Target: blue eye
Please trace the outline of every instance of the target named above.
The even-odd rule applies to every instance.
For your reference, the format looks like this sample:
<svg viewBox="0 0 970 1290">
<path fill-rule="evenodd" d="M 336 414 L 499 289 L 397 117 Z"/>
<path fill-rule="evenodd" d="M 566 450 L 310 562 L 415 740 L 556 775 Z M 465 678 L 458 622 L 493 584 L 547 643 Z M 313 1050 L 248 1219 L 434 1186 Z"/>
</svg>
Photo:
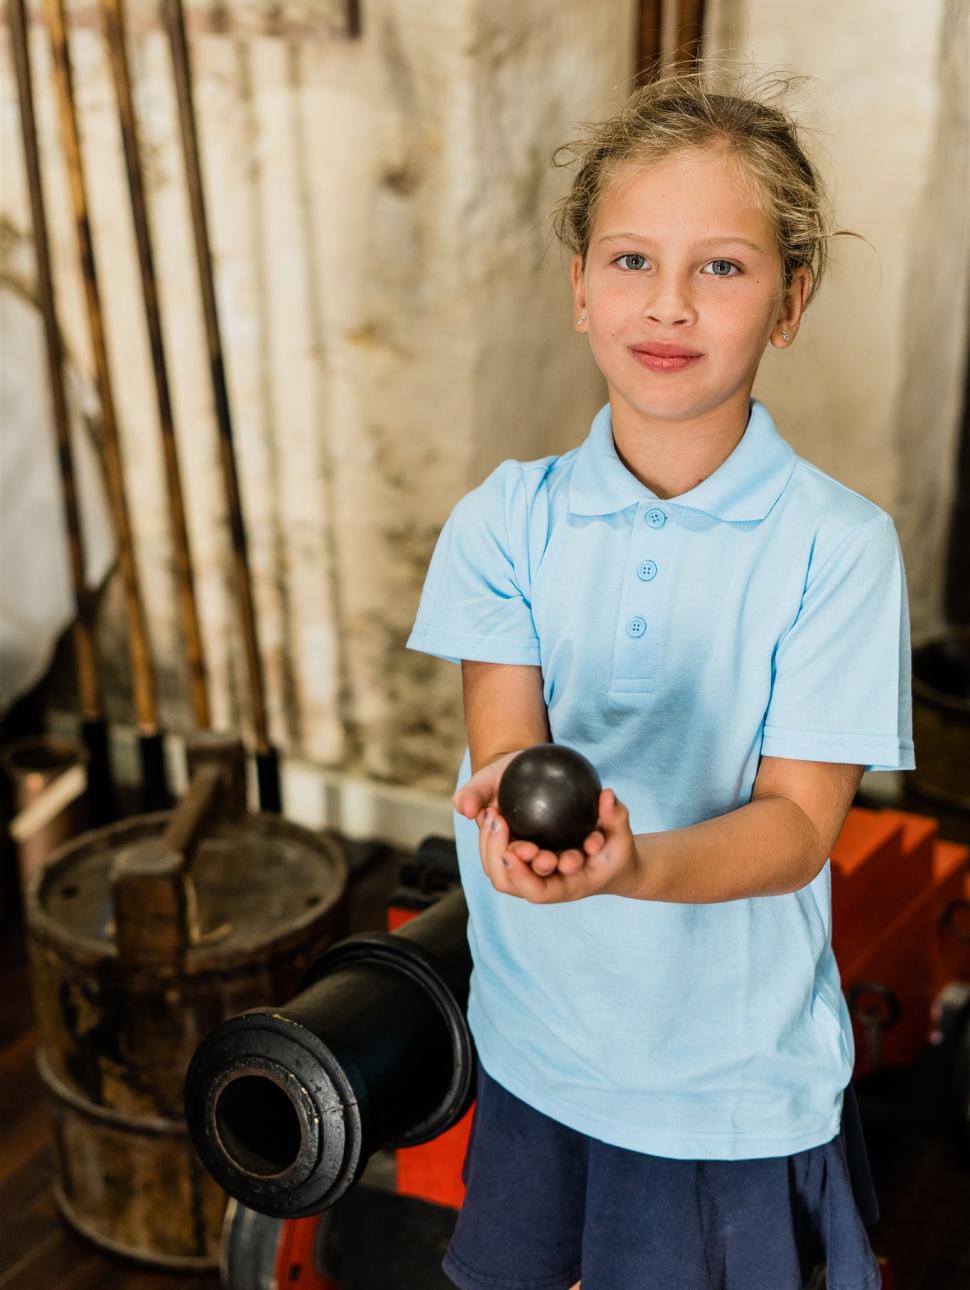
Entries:
<svg viewBox="0 0 970 1290">
<path fill-rule="evenodd" d="M 644 255 L 637 253 L 627 253 L 617 258 L 614 262 L 623 267 L 621 262 L 625 260 L 630 261 L 639 261 L 639 264 L 632 266 L 627 266 L 624 271 L 633 272 L 647 265 L 648 261 Z"/>
<path fill-rule="evenodd" d="M 740 271 L 736 265 L 729 261 L 721 259 L 717 259 L 712 261 L 705 267 L 705 271 L 710 270 L 712 275 L 724 277 L 736 276 Z"/>
</svg>

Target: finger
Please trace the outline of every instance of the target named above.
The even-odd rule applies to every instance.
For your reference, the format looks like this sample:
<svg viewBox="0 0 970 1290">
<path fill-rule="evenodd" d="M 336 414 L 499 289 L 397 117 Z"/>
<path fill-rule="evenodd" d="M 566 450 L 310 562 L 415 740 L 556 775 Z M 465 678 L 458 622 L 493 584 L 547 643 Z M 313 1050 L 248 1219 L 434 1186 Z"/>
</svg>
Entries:
<svg viewBox="0 0 970 1290">
<path fill-rule="evenodd" d="M 502 860 L 487 855 L 483 860 L 483 869 L 486 877 L 496 891 L 503 892 L 508 891 L 508 885 L 506 872 L 507 866 Z"/>
<path fill-rule="evenodd" d="M 492 808 L 487 808 L 478 814 L 479 832 L 478 839 L 480 859 L 485 873 L 490 876 L 488 864 L 489 860 L 488 844 L 492 833 L 492 825 L 494 813 Z"/>
<path fill-rule="evenodd" d="M 472 819 L 482 810 L 490 806 L 496 806 L 498 789 L 504 768 L 515 754 L 509 753 L 483 766 L 458 787 L 452 799 L 456 810 Z"/>
<path fill-rule="evenodd" d="M 530 863 L 539 852 L 539 848 L 535 843 L 522 839 L 518 839 L 510 843 L 509 850 L 513 852 L 525 863 Z"/>
<path fill-rule="evenodd" d="M 584 842 L 583 849 L 586 855 L 591 856 L 595 855 L 604 847 L 606 839 L 603 832 L 598 829 L 588 835 Z"/>
<path fill-rule="evenodd" d="M 572 848 L 560 854 L 558 861 L 558 871 L 564 875 L 569 876 L 577 873 L 584 866 L 586 856 L 580 850 Z"/>
<path fill-rule="evenodd" d="M 619 800 L 611 789 L 606 789 L 601 793 L 600 802 L 600 822 L 607 838 L 613 833 L 626 827 L 628 823 L 629 813 L 624 804 Z"/>
<path fill-rule="evenodd" d="M 451 800 L 454 810 L 468 819 L 475 819 L 487 805 L 483 795 L 471 789 L 466 785 L 456 791 Z"/>
<path fill-rule="evenodd" d="M 512 851 L 508 849 L 503 858 L 508 866 L 505 877 L 509 894 L 515 895 L 534 903 L 547 903 L 548 895 L 546 891 L 547 884 L 555 879 L 537 875 L 533 867 L 524 862 Z"/>
<path fill-rule="evenodd" d="M 504 855 L 509 845 L 509 832 L 507 822 L 494 809 L 488 808 L 486 826 L 480 835 L 483 840 L 486 870 L 495 886 L 502 890 L 506 889 L 507 885 L 503 871 L 509 867 Z"/>
<path fill-rule="evenodd" d="M 556 870 L 558 863 L 558 855 L 550 850 L 539 850 L 531 862 L 531 866 L 533 873 L 543 876 L 547 876 Z"/>
</svg>

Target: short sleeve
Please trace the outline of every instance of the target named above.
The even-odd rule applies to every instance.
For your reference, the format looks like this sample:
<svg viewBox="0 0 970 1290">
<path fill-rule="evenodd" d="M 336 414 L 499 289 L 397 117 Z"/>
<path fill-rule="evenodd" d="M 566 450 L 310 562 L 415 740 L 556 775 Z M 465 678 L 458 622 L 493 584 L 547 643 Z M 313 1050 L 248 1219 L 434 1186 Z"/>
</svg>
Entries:
<svg viewBox="0 0 970 1290">
<path fill-rule="evenodd" d="M 459 501 L 442 530 L 433 553 L 414 625 L 406 647 L 456 662 L 463 659 L 508 664 L 540 665 L 540 650 L 531 610 L 527 547 L 528 507 L 522 468 L 517 461 L 505 461 L 478 487 Z"/>
<path fill-rule="evenodd" d="M 903 562 L 893 522 L 885 512 L 880 513 L 852 531 L 809 579 L 797 617 L 777 646 L 770 698 L 763 731 L 762 755 L 863 765 L 869 770 L 906 770 L 915 767 L 911 722 L 911 659 L 907 590 Z"/>
</svg>

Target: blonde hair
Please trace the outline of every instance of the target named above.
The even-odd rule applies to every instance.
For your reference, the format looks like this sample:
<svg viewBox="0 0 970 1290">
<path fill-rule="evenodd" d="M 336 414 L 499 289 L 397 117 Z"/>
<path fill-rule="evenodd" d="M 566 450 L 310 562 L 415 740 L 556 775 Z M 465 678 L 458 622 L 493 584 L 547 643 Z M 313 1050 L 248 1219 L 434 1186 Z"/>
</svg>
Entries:
<svg viewBox="0 0 970 1290">
<path fill-rule="evenodd" d="M 739 85 L 735 93 L 713 89 L 708 72 L 678 71 L 649 82 L 630 95 L 617 114 L 604 122 L 583 125 L 584 136 L 555 150 L 551 164 L 562 167 L 580 161 L 571 189 L 553 210 L 553 226 L 558 239 L 585 264 L 592 227 L 605 190 L 619 174 L 631 168 L 650 167 L 680 151 L 720 145 L 730 149 L 776 235 L 783 268 L 784 288 L 789 286 L 796 268 L 804 266 L 811 276 L 808 300 L 815 296 L 828 260 L 828 241 L 833 236 L 858 236 L 829 226 L 827 194 L 818 171 L 802 149 L 794 121 L 784 110 L 766 101 L 768 94 L 789 89 L 791 80 L 762 81 L 753 91 Z"/>
</svg>

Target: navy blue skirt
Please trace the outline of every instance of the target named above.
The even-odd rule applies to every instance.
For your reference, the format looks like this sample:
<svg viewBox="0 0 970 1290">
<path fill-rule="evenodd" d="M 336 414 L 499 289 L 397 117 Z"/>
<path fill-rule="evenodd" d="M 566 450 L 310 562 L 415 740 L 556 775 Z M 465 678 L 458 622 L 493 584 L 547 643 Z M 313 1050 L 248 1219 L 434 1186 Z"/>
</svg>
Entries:
<svg viewBox="0 0 970 1290">
<path fill-rule="evenodd" d="M 856 1100 L 851 1086 L 846 1090 L 840 1133 L 829 1143 L 785 1157 L 731 1161 L 688 1161 L 662 1158 L 611 1146 L 562 1126 L 514 1097 L 479 1068 L 476 1112 L 463 1173 L 467 1195 L 442 1267 L 461 1290 L 569 1290 L 581 1277 L 583 1290 L 803 1290 L 819 1264 L 826 1264 L 827 1290 L 875 1290 L 882 1280 L 865 1229 L 879 1217 Z"/>
</svg>

